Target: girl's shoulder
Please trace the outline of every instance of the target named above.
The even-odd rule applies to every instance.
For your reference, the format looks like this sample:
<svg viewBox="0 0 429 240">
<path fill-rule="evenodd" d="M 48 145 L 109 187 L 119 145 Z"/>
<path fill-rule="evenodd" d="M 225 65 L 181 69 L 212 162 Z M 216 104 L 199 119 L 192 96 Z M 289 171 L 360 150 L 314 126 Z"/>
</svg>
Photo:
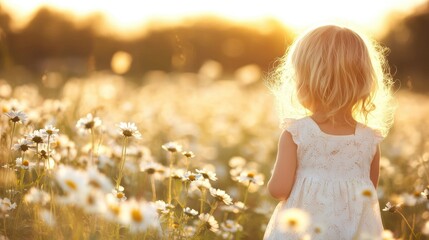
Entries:
<svg viewBox="0 0 429 240">
<path fill-rule="evenodd" d="M 293 140 L 296 144 L 300 144 L 303 132 L 305 132 L 306 126 L 308 124 L 308 120 L 309 116 L 297 119 L 291 118 L 284 118 L 280 125 L 283 130 L 289 132 L 292 136 Z"/>
<path fill-rule="evenodd" d="M 313 121 L 310 116 L 300 118 L 296 119 L 292 118 L 286 118 L 282 121 L 281 125 L 282 131 L 287 131 L 291 134 L 293 138 L 295 143 L 299 144 L 304 137 L 305 139 L 307 135 L 311 138 L 319 136 L 322 137 L 337 140 L 342 139 L 359 138 L 363 138 L 376 144 L 380 143 L 384 138 L 381 131 L 372 128 L 362 123 L 358 122 L 356 126 L 355 134 L 351 135 L 333 135 L 327 134 L 321 131 L 319 127 Z"/>
<path fill-rule="evenodd" d="M 361 135 L 362 135 L 367 138 L 371 138 L 375 144 L 379 144 L 384 138 L 383 134 L 382 134 L 381 130 L 375 129 L 368 126 L 362 123 L 358 123 L 361 127 Z"/>
</svg>

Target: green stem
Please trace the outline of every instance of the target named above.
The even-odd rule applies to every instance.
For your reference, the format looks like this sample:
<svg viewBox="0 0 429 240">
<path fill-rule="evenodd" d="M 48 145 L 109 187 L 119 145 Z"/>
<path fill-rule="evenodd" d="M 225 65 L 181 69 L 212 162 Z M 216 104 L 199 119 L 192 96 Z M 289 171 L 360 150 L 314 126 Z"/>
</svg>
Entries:
<svg viewBox="0 0 429 240">
<path fill-rule="evenodd" d="M 40 171 L 39 167 L 40 169 L 40 163 L 39 148 L 39 143 L 36 143 L 36 153 L 37 159 L 36 172 L 38 177 L 40 174 L 39 169 Z"/>
<path fill-rule="evenodd" d="M 399 213 L 407 225 L 411 232 L 415 239 L 416 238 L 417 240 L 417 237 L 413 229 L 403 214 L 398 210 L 397 213 L 398 211 L 398 215 Z"/>
<path fill-rule="evenodd" d="M 95 141 L 95 136 L 94 131 L 91 127 L 90 131 L 91 133 L 91 156 L 90 154 L 91 161 L 91 165 L 94 165 L 94 161 L 93 156 L 94 158 Z"/>
<path fill-rule="evenodd" d="M 117 181 L 116 185 L 116 189 L 120 190 L 119 189 L 119 188 L 123 174 L 124 165 L 125 163 L 126 153 L 127 137 L 124 137 L 123 143 L 122 154 L 121 159 L 119 172 Z"/>
<path fill-rule="evenodd" d="M 172 178 L 171 174 L 172 176 L 173 165 L 174 157 L 173 153 L 170 152 L 169 156 L 170 160 L 169 171 L 170 169 L 169 174 L 169 179 L 168 192 L 168 196 L 167 200 L 168 204 L 171 204 L 172 196 L 171 198 L 172 184 Z"/>
<path fill-rule="evenodd" d="M 47 144 L 47 160 L 44 162 L 46 163 L 44 167 L 44 170 L 45 172 L 46 168 L 50 168 L 50 139 L 51 135 L 48 135 Z"/>
<path fill-rule="evenodd" d="M 247 201 L 249 189 L 251 184 L 251 182 L 250 180 L 247 186 L 246 191 L 245 193 L 243 202 L 244 204 L 245 205 Z"/>
<path fill-rule="evenodd" d="M 15 131 L 16 126 L 16 122 L 13 122 L 13 125 L 11 133 L 10 142 L 9 150 L 10 156 L 10 161 L 13 165 L 12 154 L 12 149 L 13 139 Z"/>
<path fill-rule="evenodd" d="M 204 188 L 202 189 L 201 190 L 200 206 L 200 213 L 203 213 L 203 207 L 205 199 L 205 192 L 206 192 Z"/>
<path fill-rule="evenodd" d="M 218 205 L 218 201 L 216 200 L 214 204 L 212 206 L 210 211 L 210 215 L 214 215 L 213 214 L 216 209 Z"/>
<path fill-rule="evenodd" d="M 156 188 L 154 176 L 152 173 L 150 176 L 151 185 L 152 193 L 152 201 L 154 201 L 155 203 L 156 199 Z"/>
</svg>

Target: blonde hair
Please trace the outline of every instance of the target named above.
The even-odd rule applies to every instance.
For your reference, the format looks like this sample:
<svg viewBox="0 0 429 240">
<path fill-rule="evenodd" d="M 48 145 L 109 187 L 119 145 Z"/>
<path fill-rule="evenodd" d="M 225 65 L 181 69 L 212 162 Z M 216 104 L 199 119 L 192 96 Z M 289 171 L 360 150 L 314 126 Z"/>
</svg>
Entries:
<svg viewBox="0 0 429 240">
<path fill-rule="evenodd" d="M 393 84 L 385 57 L 386 49 L 375 42 L 356 32 L 344 27 L 329 25 L 316 28 L 309 31 L 296 39 L 280 60 L 280 64 L 269 76 L 269 86 L 275 95 L 280 118 L 298 118 L 307 116 L 316 111 L 322 111 L 328 120 L 333 120 L 334 116 L 349 110 L 356 121 L 361 122 L 378 131 L 385 136 L 393 123 L 394 106 L 392 102 L 393 98 L 391 90 Z"/>
</svg>

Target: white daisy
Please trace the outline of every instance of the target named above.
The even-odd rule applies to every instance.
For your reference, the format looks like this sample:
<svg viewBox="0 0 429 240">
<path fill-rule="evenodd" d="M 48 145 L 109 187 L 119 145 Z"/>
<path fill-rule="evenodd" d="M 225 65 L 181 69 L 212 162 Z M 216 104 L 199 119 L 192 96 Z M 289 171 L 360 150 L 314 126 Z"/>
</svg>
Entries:
<svg viewBox="0 0 429 240">
<path fill-rule="evenodd" d="M 183 151 L 182 153 L 186 158 L 190 159 L 195 157 L 195 154 L 191 151 Z"/>
<path fill-rule="evenodd" d="M 18 140 L 18 143 L 14 144 L 12 147 L 12 149 L 16 151 L 20 151 L 25 152 L 31 149 L 32 145 L 31 147 L 32 142 L 24 138 Z"/>
<path fill-rule="evenodd" d="M 131 232 L 141 232 L 146 231 L 151 228 L 160 228 L 159 220 L 157 212 L 156 207 L 151 204 L 141 201 L 136 201 L 135 199 L 131 199 L 131 200 L 123 203 L 120 214 L 120 220 L 124 225 L 128 225 Z"/>
<path fill-rule="evenodd" d="M 60 186 L 64 192 L 69 193 L 74 193 L 85 192 L 86 188 L 88 188 L 88 177 L 85 173 L 80 170 L 73 169 L 73 168 L 68 166 L 62 165 L 60 165 L 55 173 L 55 178 Z"/>
<path fill-rule="evenodd" d="M 120 191 L 122 190 L 113 189 L 111 193 L 116 199 L 117 201 L 124 202 L 127 198 L 124 192 L 122 191 L 124 190 Z"/>
<path fill-rule="evenodd" d="M 220 224 L 221 229 L 226 232 L 233 233 L 244 230 L 243 229 L 243 227 L 237 222 L 229 219 Z"/>
<path fill-rule="evenodd" d="M 198 211 L 195 210 L 188 207 L 187 206 L 184 210 L 183 208 L 183 211 L 186 215 L 190 216 L 194 217 L 192 216 L 196 216 L 198 215 Z"/>
<path fill-rule="evenodd" d="M 246 184 L 250 182 L 251 183 L 262 186 L 264 183 L 264 175 L 257 173 L 253 171 L 244 171 L 237 177 L 237 181 L 240 182 L 241 182 Z"/>
<path fill-rule="evenodd" d="M 88 167 L 87 172 L 86 170 L 88 177 L 89 185 L 95 188 L 100 189 L 107 193 L 108 192 L 113 188 L 113 185 L 110 179 L 105 175 L 98 170 L 97 167 Z"/>
<path fill-rule="evenodd" d="M 12 110 L 4 114 L 10 119 L 8 120 L 12 121 L 14 123 L 20 123 L 25 124 L 27 122 L 28 118 L 28 117 L 25 113 L 21 111 L 16 111 Z"/>
<path fill-rule="evenodd" d="M 24 160 L 20 157 L 16 159 L 16 167 L 24 169 L 26 169 L 26 170 L 32 167 L 34 167 L 34 164 L 29 162 L 27 159 L 24 159 Z"/>
<path fill-rule="evenodd" d="M 196 169 L 196 172 L 200 174 L 206 179 L 208 179 L 212 181 L 216 181 L 217 180 L 216 173 L 214 172 L 203 169 L 203 170 Z"/>
<path fill-rule="evenodd" d="M 44 143 L 46 140 L 45 136 L 42 131 L 38 130 L 36 130 L 31 133 L 27 135 L 26 134 L 26 139 L 33 142 L 33 143 L 38 144 Z"/>
<path fill-rule="evenodd" d="M 310 217 L 308 213 L 300 209 L 296 208 L 292 208 L 284 210 L 280 213 L 279 222 L 279 227 L 282 231 L 289 232 L 289 231 L 297 233 L 304 233 L 307 229 L 309 225 Z"/>
<path fill-rule="evenodd" d="M 48 125 L 46 126 L 45 127 L 45 128 L 40 130 L 43 134 L 50 138 L 51 141 L 55 140 L 58 135 L 59 131 L 60 130 L 56 128 L 52 125 Z"/>
<path fill-rule="evenodd" d="M 211 231 L 216 233 L 219 229 L 219 225 L 218 223 L 213 216 L 207 213 L 207 214 L 202 213 L 199 215 L 199 219 L 204 223 L 206 228 Z"/>
<path fill-rule="evenodd" d="M 196 181 L 192 181 L 190 185 L 191 188 L 196 188 L 200 190 L 201 192 L 204 189 L 210 189 L 211 187 L 211 185 L 208 179 L 200 178 L 202 179 L 197 179 Z"/>
<path fill-rule="evenodd" d="M 119 131 L 120 134 L 125 137 L 133 137 L 137 139 L 140 139 L 141 137 L 141 133 L 139 132 L 135 123 L 129 122 L 120 122 L 118 126 L 120 130 Z"/>
<path fill-rule="evenodd" d="M 171 210 L 175 208 L 175 206 L 171 204 L 165 203 L 164 201 L 160 200 L 156 201 L 155 203 L 158 213 L 163 214 L 168 214 Z"/>
<path fill-rule="evenodd" d="M 217 200 L 221 202 L 222 202 L 227 205 L 231 205 L 232 203 L 232 199 L 225 191 L 218 189 L 210 188 L 210 194 Z"/>
<path fill-rule="evenodd" d="M 243 202 L 239 201 L 238 201 L 234 203 L 235 204 L 221 206 L 221 208 L 220 209 L 225 212 L 235 213 L 236 214 L 244 211 L 248 209 L 247 208 Z"/>
<path fill-rule="evenodd" d="M 181 152 L 182 150 L 182 146 L 176 142 L 169 142 L 167 143 L 162 145 L 162 148 L 167 151 L 174 153 L 175 152 Z"/>
<path fill-rule="evenodd" d="M 189 171 L 187 171 L 187 172 L 183 174 L 182 179 L 182 181 L 186 181 L 190 182 L 198 180 L 203 178 L 204 177 L 200 174 L 193 173 Z"/>
<path fill-rule="evenodd" d="M 387 202 L 385 208 L 382 209 L 382 211 L 387 211 L 393 213 L 395 213 L 398 209 L 401 206 L 399 205 L 394 205 L 389 202 Z"/>
<path fill-rule="evenodd" d="M 100 126 L 101 126 L 102 122 L 99 117 L 95 117 L 90 113 L 88 113 L 87 116 L 82 118 L 77 121 L 76 126 L 80 133 L 85 133 L 92 129 L 97 128 Z"/>
<path fill-rule="evenodd" d="M 140 171 L 145 172 L 150 175 L 154 174 L 164 167 L 160 164 L 156 162 L 150 161 L 147 162 L 141 162 L 140 165 Z"/>
</svg>

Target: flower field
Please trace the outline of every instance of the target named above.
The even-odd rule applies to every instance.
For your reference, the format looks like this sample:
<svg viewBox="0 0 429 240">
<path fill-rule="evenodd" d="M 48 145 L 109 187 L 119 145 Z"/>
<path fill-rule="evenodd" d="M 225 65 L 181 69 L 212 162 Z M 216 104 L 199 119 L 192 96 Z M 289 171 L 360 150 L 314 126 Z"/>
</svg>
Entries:
<svg viewBox="0 0 429 240">
<path fill-rule="evenodd" d="M 278 137 L 281 133 L 272 97 L 260 78 L 260 72 L 251 66 L 242 69 L 232 76 L 222 76 L 214 66 L 207 66 L 198 73 L 176 73 L 150 72 L 138 83 L 107 73 L 97 73 L 83 79 L 69 79 L 61 88 L 44 92 L 34 85 L 13 86 L 5 80 L 0 80 L 0 100 L 2 111 L 0 119 L 1 141 L 0 164 L 0 239 L 262 239 L 266 225 L 277 202 L 269 196 L 265 186 L 275 159 Z M 400 90 L 396 95 L 398 106 L 394 127 L 382 145 L 381 174 L 378 192 L 384 225 L 387 230 L 382 239 L 424 239 L 429 232 L 429 191 L 426 187 L 429 180 L 429 97 Z M 286 231 L 307 225 L 308 216 L 289 213 L 284 223 Z M 302 230 L 306 239 L 323 233 L 323 226 L 316 229 L 308 227 Z M 363 234 L 358 239 L 377 239 Z M 372 194 L 365 191 L 360 193 L 364 198 Z"/>
</svg>

